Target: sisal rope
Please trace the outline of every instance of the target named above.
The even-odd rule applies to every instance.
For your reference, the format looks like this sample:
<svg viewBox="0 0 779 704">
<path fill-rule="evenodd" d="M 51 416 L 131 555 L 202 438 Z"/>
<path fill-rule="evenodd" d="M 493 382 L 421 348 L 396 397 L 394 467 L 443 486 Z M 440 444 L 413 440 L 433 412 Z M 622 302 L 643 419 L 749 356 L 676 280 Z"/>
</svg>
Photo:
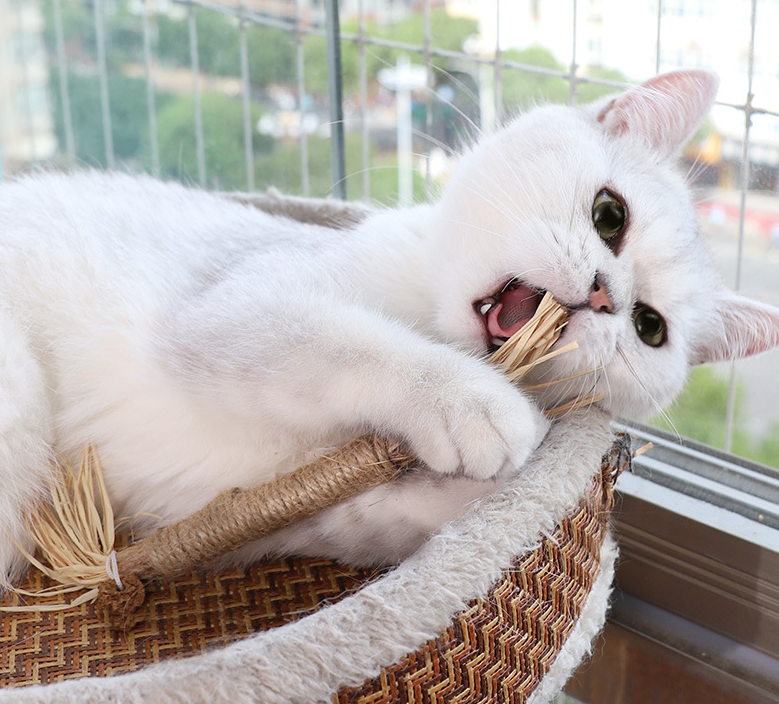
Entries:
<svg viewBox="0 0 779 704">
<path fill-rule="evenodd" d="M 200 566 L 243 545 L 321 511 L 365 491 L 398 478 L 413 461 L 413 457 L 397 443 L 380 437 L 360 437 L 331 455 L 321 457 L 308 465 L 251 489 L 235 489 L 223 492 L 198 512 L 176 523 L 164 526 L 117 554 L 119 576 L 133 574 L 143 579 L 159 576 L 176 576 Z"/>
</svg>

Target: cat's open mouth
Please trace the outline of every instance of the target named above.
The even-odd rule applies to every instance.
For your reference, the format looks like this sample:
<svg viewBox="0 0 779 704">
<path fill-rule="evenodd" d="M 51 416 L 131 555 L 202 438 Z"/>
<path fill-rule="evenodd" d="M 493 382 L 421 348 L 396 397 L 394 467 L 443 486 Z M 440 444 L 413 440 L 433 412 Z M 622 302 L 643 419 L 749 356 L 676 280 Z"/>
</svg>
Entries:
<svg viewBox="0 0 779 704">
<path fill-rule="evenodd" d="M 474 308 L 483 320 L 489 344 L 495 347 L 499 347 L 510 337 L 524 326 L 534 315 L 544 295 L 544 291 L 540 291 L 516 281 L 510 281 L 494 294 L 474 302 Z"/>
</svg>

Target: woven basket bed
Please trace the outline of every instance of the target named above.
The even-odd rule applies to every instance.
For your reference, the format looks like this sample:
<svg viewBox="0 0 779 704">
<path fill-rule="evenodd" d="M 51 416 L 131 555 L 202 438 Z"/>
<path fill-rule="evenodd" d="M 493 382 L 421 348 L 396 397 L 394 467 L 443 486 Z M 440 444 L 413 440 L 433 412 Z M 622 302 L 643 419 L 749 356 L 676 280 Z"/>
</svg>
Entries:
<svg viewBox="0 0 779 704">
<path fill-rule="evenodd" d="M 520 475 L 429 539 L 416 553 L 389 571 L 355 569 L 324 559 L 286 558 L 222 572 L 203 571 L 147 585 L 147 597 L 138 624 L 118 631 L 111 628 L 100 608 L 92 602 L 66 611 L 0 614 L 0 704 L 119 702 L 167 703 L 322 702 L 381 704 L 392 702 L 525 702 L 536 704 L 552 700 L 589 650 L 605 619 L 617 550 L 608 532 L 615 479 L 630 463 L 629 438 L 613 436 L 607 416 L 595 408 L 574 411 L 554 423 L 548 437 Z M 42 574 L 32 571 L 24 588 L 33 591 L 51 586 Z M 7 595 L 0 599 L 4 605 L 19 605 L 20 597 Z"/>
</svg>

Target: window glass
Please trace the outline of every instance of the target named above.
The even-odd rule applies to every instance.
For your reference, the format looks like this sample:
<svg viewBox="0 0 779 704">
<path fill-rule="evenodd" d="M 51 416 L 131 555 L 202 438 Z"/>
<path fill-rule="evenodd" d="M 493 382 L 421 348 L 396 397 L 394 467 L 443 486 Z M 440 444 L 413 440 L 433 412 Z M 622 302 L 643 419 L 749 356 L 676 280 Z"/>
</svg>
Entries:
<svg viewBox="0 0 779 704">
<path fill-rule="evenodd" d="M 713 117 L 711 131 L 702 143 L 704 154 L 697 152 L 697 180 L 701 231 L 724 282 L 730 287 L 738 287 L 743 294 L 779 306 L 779 147 L 778 116 L 753 115 L 750 133 L 750 161 L 748 174 L 744 174 L 742 159 L 744 124 L 744 114 L 739 110 L 740 132 L 730 128 L 730 121 L 717 119 L 718 114 L 738 111 L 722 107 Z M 695 369 L 686 391 L 665 418 L 655 419 L 660 426 L 774 467 L 779 467 L 779 412 L 775 400 L 779 395 L 779 351 L 772 351 L 731 364 L 711 365 Z M 742 178 L 748 182 L 742 224 Z"/>
</svg>

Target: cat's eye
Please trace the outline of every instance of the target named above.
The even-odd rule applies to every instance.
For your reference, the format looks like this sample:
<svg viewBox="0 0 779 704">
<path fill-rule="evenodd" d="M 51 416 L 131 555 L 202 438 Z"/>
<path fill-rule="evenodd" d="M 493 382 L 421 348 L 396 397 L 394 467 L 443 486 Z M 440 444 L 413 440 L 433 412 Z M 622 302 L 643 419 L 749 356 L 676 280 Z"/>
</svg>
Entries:
<svg viewBox="0 0 779 704">
<path fill-rule="evenodd" d="M 667 334 L 665 321 L 661 315 L 653 309 L 641 303 L 637 303 L 634 307 L 633 312 L 633 321 L 636 332 L 641 341 L 652 347 L 660 347 L 666 340 Z"/>
<path fill-rule="evenodd" d="M 592 221 L 601 238 L 611 247 L 616 243 L 616 239 L 621 233 L 624 228 L 626 220 L 625 205 L 610 191 L 604 188 L 595 197 L 592 208 Z"/>
</svg>

